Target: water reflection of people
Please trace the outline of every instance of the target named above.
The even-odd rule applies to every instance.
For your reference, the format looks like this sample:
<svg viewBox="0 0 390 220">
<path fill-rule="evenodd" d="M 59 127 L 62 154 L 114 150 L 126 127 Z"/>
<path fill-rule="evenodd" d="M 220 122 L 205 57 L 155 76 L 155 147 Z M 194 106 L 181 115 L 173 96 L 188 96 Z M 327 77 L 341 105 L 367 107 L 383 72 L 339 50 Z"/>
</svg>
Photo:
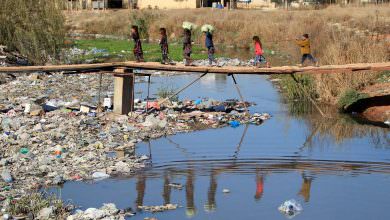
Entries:
<svg viewBox="0 0 390 220">
<path fill-rule="evenodd" d="M 188 217 L 193 217 L 196 213 L 196 209 L 194 199 L 194 181 L 195 179 L 194 174 L 194 170 L 189 169 L 188 171 L 186 185 L 186 199 L 187 203 L 186 214 Z"/>
<path fill-rule="evenodd" d="M 205 210 L 208 211 L 215 211 L 216 209 L 216 200 L 217 182 L 217 178 L 216 176 L 217 172 L 216 170 L 212 170 L 210 174 L 210 184 L 208 192 L 208 200 L 206 205 L 205 206 Z"/>
<path fill-rule="evenodd" d="M 136 204 L 137 208 L 137 210 L 139 206 L 143 206 L 144 198 L 145 194 L 146 182 L 146 176 L 142 175 L 138 175 L 137 180 L 136 186 L 137 194 Z"/>
<path fill-rule="evenodd" d="M 254 197 L 256 201 L 258 201 L 262 198 L 264 191 L 264 175 L 260 173 L 260 170 L 256 169 L 256 192 Z"/>
<path fill-rule="evenodd" d="M 170 198 L 171 194 L 171 187 L 169 186 L 170 182 L 167 171 L 164 175 L 164 183 L 163 194 L 162 194 L 164 201 L 164 205 L 169 204 L 170 204 L 171 200 Z"/>
<path fill-rule="evenodd" d="M 306 176 L 304 173 L 302 174 L 303 182 L 301 188 L 301 189 L 298 194 L 299 195 L 301 195 L 304 199 L 305 202 L 309 202 L 310 198 L 310 194 L 312 181 L 312 177 L 310 177 Z"/>
</svg>

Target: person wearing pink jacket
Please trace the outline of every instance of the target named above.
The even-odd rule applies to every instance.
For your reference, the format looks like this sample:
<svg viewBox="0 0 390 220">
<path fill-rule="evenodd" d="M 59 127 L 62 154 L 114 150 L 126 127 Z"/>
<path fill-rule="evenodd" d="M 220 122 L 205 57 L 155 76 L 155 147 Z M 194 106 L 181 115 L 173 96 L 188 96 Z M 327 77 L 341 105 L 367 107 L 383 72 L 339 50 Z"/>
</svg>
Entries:
<svg viewBox="0 0 390 220">
<path fill-rule="evenodd" d="M 258 67 L 260 67 L 261 64 L 265 64 L 267 68 L 270 68 L 270 64 L 269 63 L 263 55 L 262 43 L 261 42 L 259 37 L 254 35 L 253 40 L 255 48 L 255 58 L 254 65 Z"/>
</svg>

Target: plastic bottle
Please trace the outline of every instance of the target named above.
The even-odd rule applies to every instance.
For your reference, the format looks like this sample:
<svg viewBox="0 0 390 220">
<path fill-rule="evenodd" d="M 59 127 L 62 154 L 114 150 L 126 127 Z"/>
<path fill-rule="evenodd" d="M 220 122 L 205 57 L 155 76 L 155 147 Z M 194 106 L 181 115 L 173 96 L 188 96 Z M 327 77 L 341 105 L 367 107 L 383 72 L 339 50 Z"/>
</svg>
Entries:
<svg viewBox="0 0 390 220">
<path fill-rule="evenodd" d="M 55 153 L 56 158 L 61 158 L 62 152 L 63 152 L 63 148 L 59 145 L 58 144 L 55 148 L 54 155 Z"/>
<path fill-rule="evenodd" d="M 20 153 L 25 155 L 26 154 L 30 151 L 29 150 L 28 148 L 21 148 L 20 151 Z"/>
<path fill-rule="evenodd" d="M 2 179 L 6 182 L 9 183 L 13 182 L 13 179 L 9 170 L 8 169 L 4 169 L 1 174 Z"/>
</svg>

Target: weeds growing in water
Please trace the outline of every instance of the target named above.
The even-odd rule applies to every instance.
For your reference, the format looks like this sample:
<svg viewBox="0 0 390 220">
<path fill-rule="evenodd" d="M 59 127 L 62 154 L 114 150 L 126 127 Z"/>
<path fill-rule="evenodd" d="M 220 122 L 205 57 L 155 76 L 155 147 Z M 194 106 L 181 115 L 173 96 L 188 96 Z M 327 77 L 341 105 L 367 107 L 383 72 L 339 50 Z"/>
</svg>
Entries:
<svg viewBox="0 0 390 220">
<path fill-rule="evenodd" d="M 168 86 L 164 86 L 159 88 L 158 87 L 157 94 L 158 98 L 169 98 L 171 96 L 175 94 L 176 90 L 176 89 L 173 88 Z M 177 95 L 175 96 L 170 99 L 171 101 L 175 101 L 175 102 L 179 100 L 179 98 Z"/>
<path fill-rule="evenodd" d="M 46 62 L 51 58 L 56 58 L 61 49 L 64 42 L 65 33 L 64 22 L 64 17 L 61 10 L 61 0 L 39 1 L 11 0 L 2 0 L 0 6 L 0 44 L 4 44 L 12 51 L 16 50 L 26 57 L 34 64 L 42 64 Z"/>
<path fill-rule="evenodd" d="M 8 210 L 11 215 L 18 216 L 23 215 L 25 216 L 30 215 L 37 216 L 40 210 L 44 208 L 53 207 L 53 213 L 57 219 L 61 219 L 66 217 L 69 212 L 69 205 L 65 204 L 61 199 L 59 199 L 54 195 L 46 195 L 42 193 L 37 192 L 35 193 L 31 193 L 20 198 L 11 200 Z"/>
<path fill-rule="evenodd" d="M 283 75 L 281 84 L 284 88 L 283 89 L 285 93 L 286 98 L 290 100 L 294 100 L 297 99 L 302 100 L 306 100 L 308 99 L 302 91 L 302 89 L 306 90 L 306 92 L 312 96 L 310 97 L 314 99 L 318 98 L 318 96 L 314 87 L 313 79 L 310 75 L 301 74 L 295 76 L 301 86 L 301 87 L 294 81 L 292 77 L 288 76 L 284 76 Z"/>
</svg>

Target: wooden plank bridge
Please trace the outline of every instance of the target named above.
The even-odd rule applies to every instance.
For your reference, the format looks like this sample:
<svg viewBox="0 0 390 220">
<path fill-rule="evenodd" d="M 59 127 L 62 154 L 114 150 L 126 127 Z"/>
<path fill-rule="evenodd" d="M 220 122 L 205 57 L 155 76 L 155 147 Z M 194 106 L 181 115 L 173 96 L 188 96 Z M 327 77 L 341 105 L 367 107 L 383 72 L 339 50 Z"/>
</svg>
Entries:
<svg viewBox="0 0 390 220">
<path fill-rule="evenodd" d="M 187 73 L 202 73 L 201 76 L 177 92 L 176 95 L 199 80 L 205 75 L 209 73 L 224 74 L 231 75 L 241 99 L 243 100 L 242 96 L 234 76 L 240 74 L 261 75 L 284 74 L 290 74 L 295 80 L 294 73 L 319 73 L 324 74 L 356 72 L 359 71 L 383 71 L 390 70 L 390 62 L 378 63 L 361 63 L 341 65 L 326 65 L 317 67 L 311 66 L 304 67 L 292 66 L 287 66 L 267 68 L 248 67 L 236 66 L 215 67 L 211 66 L 186 66 L 178 64 L 176 65 L 165 65 L 154 62 L 129 62 L 119 62 L 92 64 L 66 65 L 38 66 L 26 66 L 4 67 L 0 67 L 0 74 L 9 73 L 15 74 L 17 73 L 40 72 L 62 72 L 85 73 L 93 73 L 110 74 L 114 75 L 114 112 L 120 114 L 127 114 L 133 110 L 135 104 L 130 100 L 134 100 L 134 78 L 137 76 L 144 76 L 146 75 L 150 77 L 154 73 L 138 74 L 133 72 L 134 69 L 144 70 L 167 71 L 178 74 Z M 321 114 L 323 114 L 321 110 L 317 107 Z M 162 102 L 169 100 L 165 98 Z"/>
<path fill-rule="evenodd" d="M 326 65 L 318 67 L 310 66 L 305 67 L 291 66 L 274 67 L 270 68 L 240 67 L 231 66 L 221 67 L 190 66 L 179 65 L 164 65 L 154 62 L 145 62 L 141 63 L 133 62 L 114 62 L 112 63 L 86 64 L 70 65 L 37 66 L 0 67 L 0 73 L 36 72 L 57 72 L 64 71 L 87 72 L 96 72 L 113 70 L 119 68 L 151 70 L 178 72 L 216 73 L 219 74 L 254 74 L 259 75 L 282 74 L 305 73 L 337 73 L 344 72 L 367 71 L 381 71 L 390 70 L 390 62 L 378 63 L 361 63 L 341 65 Z"/>
</svg>

